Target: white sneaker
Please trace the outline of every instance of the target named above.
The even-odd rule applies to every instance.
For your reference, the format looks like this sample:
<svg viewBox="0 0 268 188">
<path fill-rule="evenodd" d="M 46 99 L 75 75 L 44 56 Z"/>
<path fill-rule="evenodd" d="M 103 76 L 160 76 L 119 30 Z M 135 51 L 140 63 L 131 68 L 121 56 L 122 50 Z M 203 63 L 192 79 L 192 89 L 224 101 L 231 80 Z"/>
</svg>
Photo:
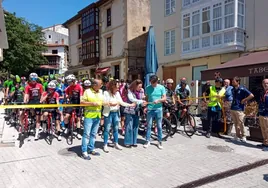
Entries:
<svg viewBox="0 0 268 188">
<path fill-rule="evenodd" d="M 157 146 L 160 150 L 163 149 L 162 142 L 158 142 L 158 145 Z"/>
<path fill-rule="evenodd" d="M 103 149 L 105 153 L 109 153 L 109 150 L 107 145 L 104 145 Z"/>
<path fill-rule="evenodd" d="M 234 141 L 240 141 L 240 139 L 236 136 L 233 136 L 235 137 L 231 139 Z"/>
<path fill-rule="evenodd" d="M 122 147 L 117 143 L 115 143 L 115 148 L 119 150 L 122 150 Z"/>
<path fill-rule="evenodd" d="M 37 128 L 36 127 L 35 138 L 33 139 L 38 140 L 39 138 L 39 129 Z"/>
<path fill-rule="evenodd" d="M 57 139 L 59 140 L 57 141 L 61 141 L 62 139 L 61 135 L 59 135 Z"/>
<path fill-rule="evenodd" d="M 149 140 L 148 142 L 147 140 L 146 142 L 143 146 L 144 148 L 148 148 L 150 144 Z"/>
<path fill-rule="evenodd" d="M 77 134 L 77 137 L 80 141 L 82 138 L 83 137 L 79 134 Z"/>
<path fill-rule="evenodd" d="M 64 131 L 64 134 L 68 134 L 69 130 L 67 127 Z"/>
<path fill-rule="evenodd" d="M 246 137 L 244 137 L 240 140 L 242 141 L 240 142 L 247 143 L 247 141 Z"/>
</svg>

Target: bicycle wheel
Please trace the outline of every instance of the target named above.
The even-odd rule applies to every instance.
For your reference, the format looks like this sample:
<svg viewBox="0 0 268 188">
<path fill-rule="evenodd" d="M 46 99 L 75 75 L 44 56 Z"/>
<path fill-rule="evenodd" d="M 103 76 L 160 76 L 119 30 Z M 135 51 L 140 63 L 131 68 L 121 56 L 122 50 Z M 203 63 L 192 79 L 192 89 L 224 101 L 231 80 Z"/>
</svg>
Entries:
<svg viewBox="0 0 268 188">
<path fill-rule="evenodd" d="M 171 135 L 172 127 L 169 120 L 167 118 L 163 117 L 162 122 L 162 140 L 165 141 L 166 141 L 169 136 Z"/>
<path fill-rule="evenodd" d="M 186 134 L 186 135 L 190 137 L 194 135 L 196 131 L 196 122 L 194 116 L 190 114 L 187 114 L 182 121 L 183 123 L 184 121 L 184 130 Z"/>
<path fill-rule="evenodd" d="M 20 129 L 19 137 L 20 145 L 19 143 L 19 148 L 21 148 L 24 143 L 24 125 L 22 125 Z"/>
<path fill-rule="evenodd" d="M 175 113 L 171 113 L 169 119 L 171 126 L 171 132 L 170 136 L 173 136 L 177 131 L 178 123 L 179 125 L 177 117 Z"/>
<path fill-rule="evenodd" d="M 69 138 L 70 136 L 70 144 L 72 145 L 73 144 L 74 134 L 74 133 L 75 119 L 72 119 L 71 123 L 70 134 Z"/>
</svg>

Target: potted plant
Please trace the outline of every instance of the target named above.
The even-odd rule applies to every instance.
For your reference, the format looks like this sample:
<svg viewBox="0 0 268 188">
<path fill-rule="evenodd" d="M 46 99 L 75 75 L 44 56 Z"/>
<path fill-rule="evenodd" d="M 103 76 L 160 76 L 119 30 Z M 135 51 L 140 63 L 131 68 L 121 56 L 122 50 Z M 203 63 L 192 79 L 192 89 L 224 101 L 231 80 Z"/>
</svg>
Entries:
<svg viewBox="0 0 268 188">
<path fill-rule="evenodd" d="M 253 102 L 249 104 L 245 107 L 245 116 L 246 114 L 245 121 L 245 126 L 249 127 L 249 131 L 250 135 L 248 138 L 250 140 L 261 142 L 263 141 L 263 138 L 260 126 L 259 127 L 258 110 L 258 106 L 257 102 Z"/>
</svg>

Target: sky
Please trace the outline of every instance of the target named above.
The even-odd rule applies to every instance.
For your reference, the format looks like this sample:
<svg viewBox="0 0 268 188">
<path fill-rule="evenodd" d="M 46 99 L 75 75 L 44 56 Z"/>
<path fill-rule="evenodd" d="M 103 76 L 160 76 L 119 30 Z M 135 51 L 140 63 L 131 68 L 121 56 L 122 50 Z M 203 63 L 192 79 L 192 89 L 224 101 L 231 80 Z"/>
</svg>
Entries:
<svg viewBox="0 0 268 188">
<path fill-rule="evenodd" d="M 43 28 L 63 23 L 72 17 L 77 14 L 77 12 L 97 0 L 4 0 L 3 5 L 4 9 L 12 13 L 16 12 L 16 16 L 25 18 L 28 21 L 43 27 Z"/>
</svg>

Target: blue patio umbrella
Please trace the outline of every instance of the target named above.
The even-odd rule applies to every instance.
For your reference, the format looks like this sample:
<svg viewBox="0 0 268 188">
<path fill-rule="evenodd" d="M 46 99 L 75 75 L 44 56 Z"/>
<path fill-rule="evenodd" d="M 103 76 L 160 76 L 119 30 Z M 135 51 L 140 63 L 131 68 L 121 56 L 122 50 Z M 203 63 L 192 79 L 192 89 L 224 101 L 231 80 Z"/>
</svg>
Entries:
<svg viewBox="0 0 268 188">
<path fill-rule="evenodd" d="M 145 68 L 145 80 L 144 84 L 146 88 L 149 84 L 150 84 L 149 79 L 151 75 L 155 75 L 158 69 L 158 61 L 157 56 L 156 43 L 155 38 L 154 27 L 152 26 L 150 26 L 147 40 L 146 47 L 146 51 Z"/>
</svg>

